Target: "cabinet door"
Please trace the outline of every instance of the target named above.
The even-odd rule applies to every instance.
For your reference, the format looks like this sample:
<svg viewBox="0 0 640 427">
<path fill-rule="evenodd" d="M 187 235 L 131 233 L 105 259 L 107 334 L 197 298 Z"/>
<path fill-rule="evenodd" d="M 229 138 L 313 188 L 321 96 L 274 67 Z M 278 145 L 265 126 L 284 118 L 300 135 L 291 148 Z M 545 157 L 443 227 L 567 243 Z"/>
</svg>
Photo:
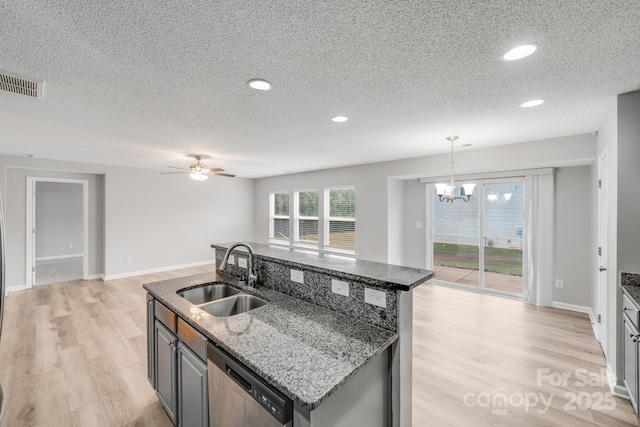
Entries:
<svg viewBox="0 0 640 427">
<path fill-rule="evenodd" d="M 177 424 L 177 338 L 157 320 L 155 323 L 155 347 L 156 351 L 155 368 L 156 389 L 158 397 L 174 424 Z"/>
<path fill-rule="evenodd" d="M 154 389 L 156 389 L 155 376 L 155 329 L 154 302 L 154 298 L 147 294 L 147 357 L 148 379 Z"/>
<path fill-rule="evenodd" d="M 184 427 L 205 427 L 209 425 L 208 416 L 208 388 L 207 365 L 187 347 L 181 342 L 178 347 L 178 378 L 179 426 Z"/>
<path fill-rule="evenodd" d="M 638 332 L 625 316 L 624 321 L 624 382 L 628 390 L 630 399 L 636 413 L 638 412 L 638 343 L 636 343 L 634 337 L 638 337 Z"/>
</svg>

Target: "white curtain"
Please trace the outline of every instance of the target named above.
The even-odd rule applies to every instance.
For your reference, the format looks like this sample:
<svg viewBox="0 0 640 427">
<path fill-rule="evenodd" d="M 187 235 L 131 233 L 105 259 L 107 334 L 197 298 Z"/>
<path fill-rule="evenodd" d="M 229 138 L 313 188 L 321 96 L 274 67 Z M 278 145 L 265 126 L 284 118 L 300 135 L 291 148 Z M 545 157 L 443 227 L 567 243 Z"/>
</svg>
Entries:
<svg viewBox="0 0 640 427">
<path fill-rule="evenodd" d="M 553 263 L 554 211 L 554 174 L 542 174 L 525 176 L 525 213 L 524 224 L 525 228 L 523 250 L 523 300 L 537 305 L 552 306 L 552 288 L 554 267 Z"/>
</svg>

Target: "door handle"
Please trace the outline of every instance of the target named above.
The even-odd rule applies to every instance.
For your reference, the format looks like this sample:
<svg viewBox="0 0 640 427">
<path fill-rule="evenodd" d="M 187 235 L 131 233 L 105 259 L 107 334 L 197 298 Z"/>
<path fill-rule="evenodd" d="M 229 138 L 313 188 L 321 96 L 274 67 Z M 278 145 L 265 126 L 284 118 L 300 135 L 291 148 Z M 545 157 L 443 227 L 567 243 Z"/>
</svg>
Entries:
<svg viewBox="0 0 640 427">
<path fill-rule="evenodd" d="M 600 265 L 599 270 L 600 272 L 607 271 L 607 269 L 605 267 L 601 266 Z"/>
</svg>

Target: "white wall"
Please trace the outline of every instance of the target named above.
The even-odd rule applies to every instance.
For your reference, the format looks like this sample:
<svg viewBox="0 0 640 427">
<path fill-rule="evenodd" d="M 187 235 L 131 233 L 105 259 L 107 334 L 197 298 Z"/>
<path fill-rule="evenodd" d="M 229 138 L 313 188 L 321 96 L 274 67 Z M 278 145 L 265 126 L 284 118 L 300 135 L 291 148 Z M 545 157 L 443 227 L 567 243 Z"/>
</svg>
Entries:
<svg viewBox="0 0 640 427">
<path fill-rule="evenodd" d="M 160 175 L 159 171 L 69 162 L 52 161 L 0 155 L 0 185 L 6 213 L 7 242 L 7 285 L 11 287 L 25 285 L 25 212 L 26 176 L 51 176 L 65 178 L 77 178 L 81 175 L 93 180 L 89 190 L 91 201 L 94 196 L 96 210 L 90 213 L 90 226 L 95 225 L 95 231 L 90 230 L 90 274 L 104 273 L 108 278 L 212 261 L 214 256 L 210 243 L 240 240 L 254 240 L 254 180 L 237 178 L 213 178 L 199 184 L 184 175 Z M 91 260 L 97 253 L 101 259 L 92 266 Z M 92 234 L 102 234 L 104 240 L 92 239 Z M 131 257 L 133 262 L 127 264 L 126 257 Z M 101 185 L 104 191 L 100 194 Z"/>
<path fill-rule="evenodd" d="M 35 247 L 36 259 L 41 258 L 56 257 L 83 254 L 83 189 L 82 184 L 50 182 L 36 182 L 36 243 Z M 73 248 L 68 248 L 70 243 Z"/>
<path fill-rule="evenodd" d="M 388 233 L 389 229 L 389 192 L 399 191 L 395 185 L 388 186 L 388 178 L 413 179 L 420 177 L 446 175 L 449 170 L 449 154 L 438 155 L 365 165 L 289 175 L 260 179 L 256 181 L 256 220 L 255 224 L 256 240 L 260 242 L 268 242 L 269 193 L 275 191 L 312 188 L 325 186 L 356 185 L 356 210 L 357 224 L 356 251 L 361 259 L 383 262 L 394 262 L 389 257 Z M 590 165 L 595 160 L 595 138 L 590 135 L 574 136 L 481 149 L 456 152 L 456 173 L 472 173 L 556 166 Z M 399 226 L 407 231 L 404 237 L 404 264 L 416 262 L 416 254 L 426 245 L 417 232 L 415 236 L 406 221 Z M 420 202 L 405 193 L 404 199 L 412 204 Z M 421 192 L 414 187 L 411 195 Z M 424 192 L 420 197 L 424 200 Z"/>
</svg>

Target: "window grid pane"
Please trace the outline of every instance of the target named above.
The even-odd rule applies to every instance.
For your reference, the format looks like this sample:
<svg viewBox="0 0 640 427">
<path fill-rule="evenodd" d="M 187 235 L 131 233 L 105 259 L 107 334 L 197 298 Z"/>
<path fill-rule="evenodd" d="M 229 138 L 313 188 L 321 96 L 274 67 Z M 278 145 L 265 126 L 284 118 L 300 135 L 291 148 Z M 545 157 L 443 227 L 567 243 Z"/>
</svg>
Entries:
<svg viewBox="0 0 640 427">
<path fill-rule="evenodd" d="M 275 216 L 289 216 L 289 193 L 274 193 L 274 211 L 272 214 Z"/>
<path fill-rule="evenodd" d="M 355 189 L 338 189 L 329 191 L 329 217 L 355 218 Z"/>
<path fill-rule="evenodd" d="M 299 240 L 302 241 L 318 243 L 318 219 L 313 220 L 307 219 L 300 219 L 299 222 Z"/>
<path fill-rule="evenodd" d="M 349 250 L 355 250 L 355 222 L 351 221 L 341 221 L 331 220 L 329 223 L 329 244 L 331 247 Z"/>
<path fill-rule="evenodd" d="M 289 241 L 289 219 L 274 218 L 274 235 L 271 237 L 276 240 Z"/>
<path fill-rule="evenodd" d="M 318 217 L 318 191 L 309 191 L 307 192 L 298 192 L 298 202 L 299 206 L 298 211 L 299 216 L 310 217 Z"/>
</svg>

